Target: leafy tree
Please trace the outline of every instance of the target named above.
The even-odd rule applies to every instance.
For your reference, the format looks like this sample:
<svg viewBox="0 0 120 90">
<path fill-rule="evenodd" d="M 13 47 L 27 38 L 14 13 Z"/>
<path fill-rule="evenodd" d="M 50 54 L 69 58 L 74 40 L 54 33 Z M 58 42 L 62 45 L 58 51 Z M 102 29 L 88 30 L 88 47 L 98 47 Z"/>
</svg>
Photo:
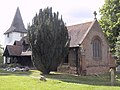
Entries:
<svg viewBox="0 0 120 90">
<path fill-rule="evenodd" d="M 115 54 L 117 58 L 117 64 L 119 64 L 120 66 L 120 34 L 119 32 L 119 36 L 118 36 L 115 48 L 116 52 Z"/>
<path fill-rule="evenodd" d="M 111 51 L 113 53 L 115 53 L 115 44 L 117 40 L 118 34 L 119 36 L 120 28 L 120 17 L 119 19 L 120 15 L 120 0 L 105 0 L 105 3 L 100 10 L 101 16 L 101 17 L 100 21 L 99 21 L 104 33 L 105 33 L 106 36 L 110 45 Z"/>
<path fill-rule="evenodd" d="M 38 15 L 37 13 L 36 15 L 33 19 L 32 25 L 29 25 L 28 28 L 28 37 L 29 41 L 32 51 L 32 59 L 33 63 L 36 67 L 39 70 L 43 72 L 43 74 L 49 74 L 50 71 L 55 71 L 63 59 L 64 59 L 68 52 L 69 40 L 68 32 L 67 28 L 64 23 L 61 16 L 60 20 L 59 17 L 59 13 L 54 13 L 52 12 L 52 8 L 47 8 L 43 10 L 41 8 Z"/>
</svg>

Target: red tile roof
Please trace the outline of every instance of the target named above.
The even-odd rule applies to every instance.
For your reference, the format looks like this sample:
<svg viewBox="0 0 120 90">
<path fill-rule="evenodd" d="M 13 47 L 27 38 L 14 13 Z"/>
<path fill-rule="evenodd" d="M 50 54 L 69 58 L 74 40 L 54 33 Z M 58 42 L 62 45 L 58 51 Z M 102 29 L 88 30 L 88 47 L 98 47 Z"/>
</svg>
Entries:
<svg viewBox="0 0 120 90">
<path fill-rule="evenodd" d="M 11 45 L 7 45 L 3 55 L 4 56 L 5 56 L 7 52 L 9 56 L 20 56 L 22 51 L 22 47 L 21 46 Z"/>
<path fill-rule="evenodd" d="M 81 45 L 82 41 L 84 38 L 86 34 L 89 30 L 89 29 L 91 26 L 92 22 L 86 22 L 88 23 L 84 23 L 70 26 L 66 27 L 68 28 L 68 32 L 71 39 L 70 43 L 70 47 L 77 47 L 80 43 Z"/>
</svg>

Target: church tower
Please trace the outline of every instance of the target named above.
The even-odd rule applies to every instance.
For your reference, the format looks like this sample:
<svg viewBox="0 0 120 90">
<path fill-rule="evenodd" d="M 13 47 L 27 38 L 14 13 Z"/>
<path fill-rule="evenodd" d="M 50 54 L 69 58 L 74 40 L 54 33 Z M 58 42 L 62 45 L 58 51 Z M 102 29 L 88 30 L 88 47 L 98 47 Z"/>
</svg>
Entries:
<svg viewBox="0 0 120 90">
<path fill-rule="evenodd" d="M 18 41 L 23 37 L 27 35 L 27 30 L 25 28 L 21 15 L 19 8 L 20 7 L 18 7 L 15 14 L 13 21 L 9 29 L 4 33 L 5 37 L 5 45 L 3 46 L 9 45 L 13 45 L 14 41 L 17 40 Z"/>
</svg>

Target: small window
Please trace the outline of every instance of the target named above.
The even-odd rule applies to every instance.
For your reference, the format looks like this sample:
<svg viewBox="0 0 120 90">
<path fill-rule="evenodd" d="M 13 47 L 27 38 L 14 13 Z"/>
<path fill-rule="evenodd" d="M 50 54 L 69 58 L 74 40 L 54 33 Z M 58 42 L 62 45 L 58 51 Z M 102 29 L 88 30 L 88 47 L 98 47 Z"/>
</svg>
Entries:
<svg viewBox="0 0 120 90">
<path fill-rule="evenodd" d="M 100 59 L 102 56 L 102 51 L 101 44 L 101 40 L 99 38 L 95 38 L 93 41 L 92 45 L 93 49 L 93 58 L 96 59 Z"/>
<path fill-rule="evenodd" d="M 24 33 L 20 33 L 20 37 L 24 37 Z"/>
<path fill-rule="evenodd" d="M 10 58 L 8 56 L 7 61 L 8 65 L 10 62 Z"/>
<path fill-rule="evenodd" d="M 7 35 L 8 39 L 9 37 L 9 32 Z"/>
</svg>

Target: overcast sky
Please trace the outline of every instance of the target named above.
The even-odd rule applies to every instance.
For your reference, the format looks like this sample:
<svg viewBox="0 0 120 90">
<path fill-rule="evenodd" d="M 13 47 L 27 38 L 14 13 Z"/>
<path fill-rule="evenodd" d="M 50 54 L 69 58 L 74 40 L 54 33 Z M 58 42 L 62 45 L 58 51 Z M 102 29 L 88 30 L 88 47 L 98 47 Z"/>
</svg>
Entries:
<svg viewBox="0 0 120 90">
<path fill-rule="evenodd" d="M 0 0 L 0 44 L 4 45 L 4 35 L 3 33 L 7 30 L 8 30 L 11 25 L 13 19 L 16 11 L 17 7 L 19 7 L 22 17 L 25 27 L 27 27 L 27 25 L 30 21 L 31 24 L 32 19 L 35 15 L 35 14 L 39 12 L 39 9 L 43 9 L 47 7 L 52 7 L 54 12 L 58 11 L 60 15 L 62 15 L 64 21 L 67 25 L 78 24 L 82 22 L 90 21 L 94 19 L 93 11 L 97 11 L 98 15 L 97 16 L 98 19 L 100 17 L 99 12 L 99 8 L 101 8 L 104 3 L 104 0 Z"/>
</svg>

